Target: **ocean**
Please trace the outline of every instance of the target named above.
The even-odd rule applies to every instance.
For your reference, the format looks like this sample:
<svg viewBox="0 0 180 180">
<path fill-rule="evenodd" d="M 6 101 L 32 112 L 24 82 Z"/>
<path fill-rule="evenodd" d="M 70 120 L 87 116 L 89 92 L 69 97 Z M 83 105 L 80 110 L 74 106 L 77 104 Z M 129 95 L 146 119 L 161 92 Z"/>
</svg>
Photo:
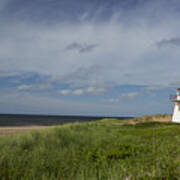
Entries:
<svg viewBox="0 0 180 180">
<path fill-rule="evenodd" d="M 116 118 L 120 120 L 126 119 L 129 118 L 133 118 L 131 117 L 114 117 L 96 116 L 82 116 L 56 115 L 34 115 L 16 114 L 0 114 L 0 127 L 11 126 L 30 126 L 39 125 L 43 126 L 58 125 L 67 123 L 80 122 L 87 122 L 100 120 L 104 118 Z"/>
</svg>

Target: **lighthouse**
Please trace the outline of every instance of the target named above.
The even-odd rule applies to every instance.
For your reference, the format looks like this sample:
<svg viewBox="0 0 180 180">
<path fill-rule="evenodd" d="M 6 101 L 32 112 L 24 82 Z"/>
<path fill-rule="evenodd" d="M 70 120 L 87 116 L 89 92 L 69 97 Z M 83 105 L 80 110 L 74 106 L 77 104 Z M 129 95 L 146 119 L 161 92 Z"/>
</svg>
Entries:
<svg viewBox="0 0 180 180">
<path fill-rule="evenodd" d="M 174 102 L 174 109 L 172 118 L 172 122 L 180 123 L 180 88 L 178 88 L 177 91 L 176 95 L 174 95 L 170 96 L 170 100 Z"/>
</svg>

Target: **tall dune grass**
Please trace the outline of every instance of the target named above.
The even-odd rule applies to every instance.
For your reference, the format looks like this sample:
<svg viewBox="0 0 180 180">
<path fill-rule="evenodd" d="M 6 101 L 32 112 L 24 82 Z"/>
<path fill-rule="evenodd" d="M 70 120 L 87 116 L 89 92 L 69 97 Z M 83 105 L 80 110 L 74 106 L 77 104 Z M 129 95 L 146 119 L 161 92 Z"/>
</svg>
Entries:
<svg viewBox="0 0 180 180">
<path fill-rule="evenodd" d="M 39 131 L 35 131 L 21 135 L 9 136 L 0 138 L 0 179 L 5 180 L 118 180 L 123 179 L 127 180 L 134 179 L 180 179 L 180 125 L 176 124 L 152 122 L 135 124 L 133 125 L 130 124 L 117 126 L 113 124 L 120 121 L 112 119 L 97 122 L 85 123 L 76 123 Z"/>
</svg>

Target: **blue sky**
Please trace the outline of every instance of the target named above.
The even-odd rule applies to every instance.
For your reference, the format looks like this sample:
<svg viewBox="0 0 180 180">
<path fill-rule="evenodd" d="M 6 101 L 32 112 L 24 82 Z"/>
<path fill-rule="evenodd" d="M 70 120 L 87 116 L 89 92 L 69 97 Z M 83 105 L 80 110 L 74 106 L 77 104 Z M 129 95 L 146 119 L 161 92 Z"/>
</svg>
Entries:
<svg viewBox="0 0 180 180">
<path fill-rule="evenodd" d="M 176 89 L 180 84 L 179 58 L 180 56 L 180 27 L 179 23 L 180 15 L 180 0 L 107 0 L 33 0 L 29 1 L 19 0 L 1 0 L 0 5 L 0 113 L 11 113 L 80 115 L 137 116 L 146 114 L 165 113 L 171 113 L 173 105 L 168 101 L 169 94 L 174 94 Z"/>
</svg>

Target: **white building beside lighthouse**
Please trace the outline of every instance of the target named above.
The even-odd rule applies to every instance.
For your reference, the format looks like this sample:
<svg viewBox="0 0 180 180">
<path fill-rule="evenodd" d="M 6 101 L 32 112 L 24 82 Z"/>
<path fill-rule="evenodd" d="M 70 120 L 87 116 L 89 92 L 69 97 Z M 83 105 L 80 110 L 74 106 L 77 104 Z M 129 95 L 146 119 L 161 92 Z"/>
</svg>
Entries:
<svg viewBox="0 0 180 180">
<path fill-rule="evenodd" d="M 172 122 L 180 123 L 180 88 L 177 89 L 177 94 L 175 96 L 171 96 L 170 98 L 172 102 L 173 100 L 174 104 L 174 109 L 172 118 Z"/>
</svg>

